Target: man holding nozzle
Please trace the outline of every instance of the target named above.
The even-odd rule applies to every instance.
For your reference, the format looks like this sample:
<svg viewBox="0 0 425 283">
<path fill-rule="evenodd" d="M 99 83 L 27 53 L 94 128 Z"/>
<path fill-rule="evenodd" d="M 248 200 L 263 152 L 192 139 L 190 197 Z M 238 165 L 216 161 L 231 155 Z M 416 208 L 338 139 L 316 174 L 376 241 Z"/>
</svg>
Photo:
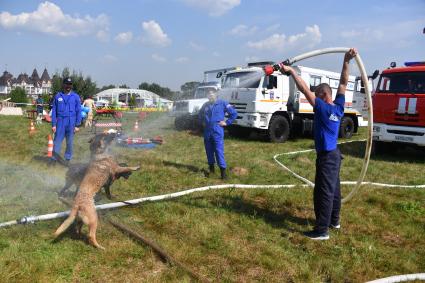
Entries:
<svg viewBox="0 0 425 283">
<path fill-rule="evenodd" d="M 204 130 L 204 144 L 210 173 L 215 173 L 215 161 L 217 161 L 221 175 L 221 179 L 227 179 L 226 170 L 226 162 L 224 156 L 224 127 L 230 125 L 237 117 L 237 111 L 227 102 L 217 98 L 217 93 L 211 90 L 207 94 L 209 101 L 203 105 L 199 113 L 199 118 L 202 123 Z M 225 121 L 225 116 L 226 112 L 229 116 Z"/>
<path fill-rule="evenodd" d="M 329 239 L 328 228 L 340 229 L 340 212 L 341 204 L 340 181 L 339 173 L 342 157 L 337 145 L 337 140 L 341 119 L 344 115 L 345 93 L 347 86 L 349 74 L 349 63 L 357 54 L 357 50 L 352 48 L 345 53 L 343 63 L 339 84 L 335 100 L 332 101 L 332 89 L 327 83 L 323 83 L 317 86 L 313 93 L 305 82 L 297 73 L 294 69 L 281 63 L 279 66 L 281 72 L 292 76 L 298 88 L 305 96 L 309 103 L 313 106 L 314 114 L 314 134 L 315 148 L 317 153 L 316 164 L 316 171 L 314 193 L 314 209 L 316 222 L 313 230 L 303 234 L 313 240 L 325 240 Z"/>
</svg>

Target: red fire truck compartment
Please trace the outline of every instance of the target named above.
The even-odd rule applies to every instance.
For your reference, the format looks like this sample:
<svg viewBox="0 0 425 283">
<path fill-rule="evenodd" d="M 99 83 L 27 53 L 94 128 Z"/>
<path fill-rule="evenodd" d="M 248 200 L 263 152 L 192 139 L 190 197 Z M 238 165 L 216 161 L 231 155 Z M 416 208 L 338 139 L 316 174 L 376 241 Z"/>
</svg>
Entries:
<svg viewBox="0 0 425 283">
<path fill-rule="evenodd" d="M 395 68 L 384 70 L 381 75 L 373 99 L 374 123 L 381 123 L 391 125 L 414 127 L 425 127 L 425 64 L 421 65 Z"/>
<path fill-rule="evenodd" d="M 425 62 L 412 62 L 403 67 L 387 69 L 382 72 L 376 89 L 373 98 L 374 125 L 373 134 L 375 152 L 385 152 L 393 148 L 392 145 L 401 144 L 415 145 L 425 147 Z"/>
</svg>

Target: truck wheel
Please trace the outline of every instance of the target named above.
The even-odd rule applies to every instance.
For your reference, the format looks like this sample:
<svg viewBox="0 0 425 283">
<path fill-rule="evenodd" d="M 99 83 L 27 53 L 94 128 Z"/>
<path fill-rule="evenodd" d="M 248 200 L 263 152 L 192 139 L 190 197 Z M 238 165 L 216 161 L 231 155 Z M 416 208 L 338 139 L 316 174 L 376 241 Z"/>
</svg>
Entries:
<svg viewBox="0 0 425 283">
<path fill-rule="evenodd" d="M 347 139 L 351 138 L 354 132 L 354 128 L 355 128 L 354 122 L 352 118 L 348 116 L 344 116 L 341 121 L 339 132 L 339 137 L 342 138 L 347 138 Z"/>
<path fill-rule="evenodd" d="M 269 133 L 269 140 L 272 142 L 281 143 L 285 142 L 288 138 L 290 133 L 290 129 L 288 120 L 285 117 L 277 115 L 279 116 L 273 116 L 270 121 L 268 135 Z"/>
<path fill-rule="evenodd" d="M 229 126 L 227 129 L 229 134 L 234 137 L 243 138 L 245 138 L 249 137 L 250 133 L 251 133 L 251 129 L 249 128 L 237 126 Z"/>
<path fill-rule="evenodd" d="M 179 116 L 175 118 L 175 120 L 174 125 L 175 123 L 175 128 L 180 131 L 186 129 L 188 125 L 187 124 L 187 120 L 186 116 Z"/>
</svg>

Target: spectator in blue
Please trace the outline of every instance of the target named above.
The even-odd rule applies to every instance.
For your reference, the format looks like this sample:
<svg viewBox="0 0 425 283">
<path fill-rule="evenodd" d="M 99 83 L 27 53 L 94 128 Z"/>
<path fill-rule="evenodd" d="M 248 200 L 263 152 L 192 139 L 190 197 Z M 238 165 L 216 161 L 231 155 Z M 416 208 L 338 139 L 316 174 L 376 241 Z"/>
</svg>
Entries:
<svg viewBox="0 0 425 283">
<path fill-rule="evenodd" d="M 233 106 L 224 100 L 218 99 L 216 93 L 210 90 L 207 95 L 209 101 L 203 105 L 199 113 L 199 117 L 204 129 L 204 144 L 210 173 L 215 173 L 215 166 L 216 160 L 220 170 L 222 179 L 227 179 L 226 170 L 226 163 L 224 155 L 224 127 L 225 127 L 233 123 L 237 116 L 237 113 Z M 225 121 L 225 114 L 228 113 L 228 119 Z"/>
<path fill-rule="evenodd" d="M 38 115 L 39 119 L 41 119 L 43 115 L 44 100 L 43 99 L 40 94 L 36 100 L 36 105 L 37 117 Z"/>
<path fill-rule="evenodd" d="M 345 53 L 341 75 L 335 99 L 332 102 L 332 90 L 328 84 L 324 83 L 318 85 L 313 93 L 304 81 L 299 76 L 295 70 L 288 66 L 281 65 L 281 72 L 287 72 L 292 76 L 298 88 L 305 96 L 309 103 L 313 106 L 314 114 L 314 135 L 315 147 L 317 155 L 316 162 L 316 171 L 314 193 L 314 209 L 316 222 L 313 230 L 303 234 L 313 240 L 325 240 L 329 239 L 328 228 L 340 229 L 340 211 L 341 205 L 340 178 L 339 176 L 342 157 L 337 145 L 337 141 L 341 119 L 344 114 L 345 94 L 348 82 L 349 72 L 349 62 L 357 55 L 357 51 L 353 48 Z"/>
<path fill-rule="evenodd" d="M 78 131 L 81 123 L 81 102 L 78 94 L 72 91 L 72 82 L 71 78 L 64 78 L 63 83 L 63 91 L 57 93 L 53 100 L 52 115 L 52 130 L 55 135 L 54 140 L 53 156 L 52 160 L 55 161 L 57 156 L 60 156 L 62 143 L 65 137 L 66 139 L 66 149 L 64 157 L 67 164 L 72 159 L 73 151 L 73 143 L 74 133 Z"/>
</svg>

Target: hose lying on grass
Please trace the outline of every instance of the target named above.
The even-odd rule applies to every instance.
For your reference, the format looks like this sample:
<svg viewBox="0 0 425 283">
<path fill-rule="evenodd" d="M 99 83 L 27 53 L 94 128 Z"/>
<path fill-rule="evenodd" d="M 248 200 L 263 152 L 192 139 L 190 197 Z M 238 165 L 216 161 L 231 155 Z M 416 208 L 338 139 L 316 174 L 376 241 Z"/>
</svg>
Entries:
<svg viewBox="0 0 425 283">
<path fill-rule="evenodd" d="M 232 189 L 286 189 L 300 187 L 304 187 L 315 186 L 312 182 L 300 176 L 291 170 L 286 166 L 277 160 L 277 156 L 282 155 L 280 154 L 274 157 L 275 161 L 284 169 L 293 175 L 307 183 L 299 185 L 294 184 L 278 185 L 257 185 L 235 184 L 227 184 L 208 186 L 190 189 L 182 191 L 166 194 L 135 199 L 98 205 L 96 207 L 97 210 L 101 210 L 117 208 L 132 205 L 134 205 L 146 202 L 151 202 L 177 198 L 183 196 L 198 192 L 208 191 L 209 190 Z M 65 217 L 69 215 L 70 211 L 60 212 L 36 216 L 26 216 L 16 220 L 0 223 L 0 228 L 18 224 L 22 224 L 33 223 L 37 221 L 48 220 Z M 425 188 L 425 184 L 421 185 L 404 185 L 388 184 L 373 182 L 363 182 L 361 184 L 379 187 L 396 188 L 396 187 L 403 188 L 421 189 Z M 284 155 L 290 155 L 307 152 L 311 150 L 306 150 L 302 151 L 284 153 Z M 348 185 L 355 185 L 356 181 L 342 181 L 341 184 Z"/>
<path fill-rule="evenodd" d="M 410 274 L 394 276 L 384 278 L 366 282 L 367 283 L 389 283 L 404 282 L 408 281 L 421 280 L 425 281 L 425 273 L 419 273 L 415 274 Z"/>
</svg>

